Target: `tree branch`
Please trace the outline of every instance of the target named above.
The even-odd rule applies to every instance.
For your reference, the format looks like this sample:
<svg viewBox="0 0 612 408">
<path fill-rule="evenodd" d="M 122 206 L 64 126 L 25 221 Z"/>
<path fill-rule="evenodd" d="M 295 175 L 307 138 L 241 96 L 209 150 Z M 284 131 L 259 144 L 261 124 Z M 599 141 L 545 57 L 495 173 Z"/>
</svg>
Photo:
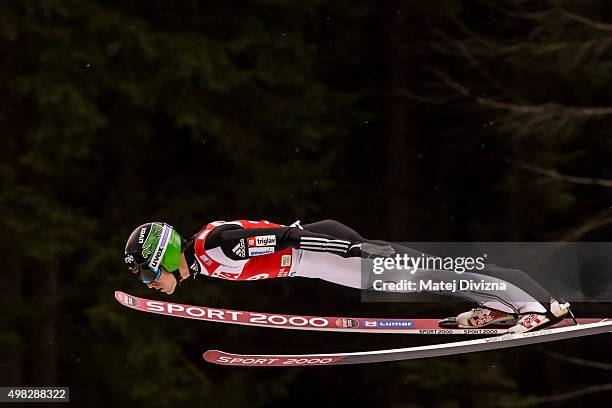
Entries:
<svg viewBox="0 0 612 408">
<path fill-rule="evenodd" d="M 551 1 L 551 3 L 558 11 L 561 15 L 571 20 L 576 21 L 582 24 L 600 31 L 612 31 L 612 24 L 605 23 L 593 20 L 582 15 L 571 12 L 561 6 L 555 1 Z"/>
<path fill-rule="evenodd" d="M 606 210 L 597 216 L 589 220 L 580 226 L 569 232 L 559 239 L 560 241 L 569 242 L 576 241 L 583 236 L 589 232 L 606 225 L 612 224 L 612 210 Z"/>
<path fill-rule="evenodd" d="M 453 80 L 447 75 L 436 69 L 431 69 L 432 72 L 450 88 L 484 106 L 492 109 L 501 110 L 524 114 L 552 114 L 560 116 L 582 117 L 603 116 L 612 115 L 612 107 L 578 107 L 562 105 L 555 103 L 550 103 L 534 105 L 524 104 L 517 104 L 504 102 L 493 99 L 475 95 L 462 85 Z"/>
<path fill-rule="evenodd" d="M 199 379 L 201 383 L 207 387 L 211 387 L 211 383 L 207 376 L 188 358 L 182 353 L 178 353 L 178 356 L 181 362 L 186 365 L 189 370 L 195 375 L 195 377 Z"/>
<path fill-rule="evenodd" d="M 595 385 L 572 391 L 549 396 L 539 397 L 534 397 L 529 399 L 526 403 L 526 405 L 534 405 L 552 402 L 562 401 L 582 396 L 599 392 L 608 391 L 612 390 L 612 382 L 607 384 Z"/>
<path fill-rule="evenodd" d="M 548 356 L 558 360 L 572 364 L 605 370 L 612 371 L 612 364 L 608 363 L 604 363 L 596 361 L 575 357 L 567 356 L 566 355 L 549 350 L 543 347 L 537 347 L 536 349 L 540 352 Z"/>
<path fill-rule="evenodd" d="M 518 95 L 504 85 L 485 68 L 486 63 L 480 60 L 470 51 L 470 47 L 468 47 L 464 41 L 456 40 L 447 35 L 443 32 L 438 30 L 434 30 L 434 33 L 441 38 L 447 43 L 452 44 L 459 52 L 460 56 L 462 56 L 469 62 L 472 67 L 481 73 L 486 79 L 490 83 L 508 97 L 520 103 L 524 103 L 525 101 L 522 97 Z"/>
<path fill-rule="evenodd" d="M 506 161 L 511 164 L 530 172 L 542 175 L 559 180 L 575 184 L 588 185 L 593 185 L 605 187 L 612 187 L 612 180 L 608 179 L 584 177 L 565 175 L 560 173 L 554 169 L 549 169 L 513 160 L 507 159 Z"/>
</svg>

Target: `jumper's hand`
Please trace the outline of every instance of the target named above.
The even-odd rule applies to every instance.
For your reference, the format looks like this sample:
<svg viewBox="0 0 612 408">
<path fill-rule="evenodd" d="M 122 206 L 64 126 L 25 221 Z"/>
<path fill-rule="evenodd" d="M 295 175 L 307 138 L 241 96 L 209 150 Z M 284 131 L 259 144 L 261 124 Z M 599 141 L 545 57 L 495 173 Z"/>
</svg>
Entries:
<svg viewBox="0 0 612 408">
<path fill-rule="evenodd" d="M 362 243 L 358 244 L 354 244 L 349 248 L 348 255 L 357 257 L 368 258 L 389 257 L 395 254 L 395 250 L 389 245 L 379 245 L 367 243 Z"/>
</svg>

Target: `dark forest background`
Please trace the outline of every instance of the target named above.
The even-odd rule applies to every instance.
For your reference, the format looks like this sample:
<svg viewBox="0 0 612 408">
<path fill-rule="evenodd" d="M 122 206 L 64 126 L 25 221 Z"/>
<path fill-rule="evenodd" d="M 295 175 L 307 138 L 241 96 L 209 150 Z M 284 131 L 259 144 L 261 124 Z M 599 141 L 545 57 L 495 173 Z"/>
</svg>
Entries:
<svg viewBox="0 0 612 408">
<path fill-rule="evenodd" d="M 608 1 L 499 1 L 457 0 L 403 1 L 107 1 L 28 1 L 0 3 L 0 237 L 2 244 L 0 385 L 70 385 L 72 405 L 93 407 L 124 406 L 254 407 L 371 406 L 408 407 L 604 405 L 611 395 L 609 337 L 601 336 L 536 347 L 416 361 L 347 367 L 283 368 L 226 368 L 203 363 L 201 353 L 207 349 L 265 353 L 316 353 L 402 347 L 440 340 L 378 335 L 299 333 L 217 325 L 137 313 L 119 306 L 112 294 L 117 288 L 144 297 L 160 298 L 125 272 L 122 253 L 129 232 L 146 221 L 165 220 L 187 237 L 214 219 L 267 219 L 281 223 L 335 218 L 373 239 L 412 241 L 485 241 L 608 240 L 610 235 L 612 170 L 612 9 Z M 360 292 L 312 280 L 291 279 L 242 283 L 202 279 L 181 286 L 172 298 L 175 302 L 258 311 L 343 315 L 442 317 L 464 310 L 460 305 L 360 303 Z M 589 304 L 579 315 L 609 315 L 609 304 Z M 609 365 L 589 366 L 592 359 Z"/>
</svg>

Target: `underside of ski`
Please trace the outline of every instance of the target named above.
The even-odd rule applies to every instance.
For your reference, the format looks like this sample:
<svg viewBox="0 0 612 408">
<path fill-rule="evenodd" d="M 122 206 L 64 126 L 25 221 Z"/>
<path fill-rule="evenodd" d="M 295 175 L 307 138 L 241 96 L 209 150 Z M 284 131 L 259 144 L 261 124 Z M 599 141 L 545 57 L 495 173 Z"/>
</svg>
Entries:
<svg viewBox="0 0 612 408">
<path fill-rule="evenodd" d="M 508 326 L 496 326 L 479 329 L 467 329 L 452 327 L 441 327 L 439 319 L 423 319 L 340 317 L 276 314 L 232 310 L 189 305 L 141 298 L 118 291 L 114 295 L 118 302 L 127 307 L 146 312 L 205 321 L 226 323 L 260 327 L 305 330 L 343 332 L 375 333 L 414 334 L 455 334 L 486 335 L 505 334 Z M 562 327 L 574 325 L 571 319 L 567 319 L 551 327 Z M 602 318 L 591 318 L 589 319 L 577 319 L 580 324 L 599 322 Z"/>
<path fill-rule="evenodd" d="M 372 363 L 427 358 L 499 349 L 567 339 L 603 333 L 612 331 L 612 321 L 606 319 L 600 322 L 571 326 L 551 328 L 538 331 L 519 334 L 508 334 L 471 340 L 415 347 L 362 352 L 322 354 L 288 355 L 256 355 L 234 354 L 216 350 L 210 350 L 203 354 L 203 358 L 208 362 L 221 365 L 238 366 L 315 366 Z"/>
</svg>

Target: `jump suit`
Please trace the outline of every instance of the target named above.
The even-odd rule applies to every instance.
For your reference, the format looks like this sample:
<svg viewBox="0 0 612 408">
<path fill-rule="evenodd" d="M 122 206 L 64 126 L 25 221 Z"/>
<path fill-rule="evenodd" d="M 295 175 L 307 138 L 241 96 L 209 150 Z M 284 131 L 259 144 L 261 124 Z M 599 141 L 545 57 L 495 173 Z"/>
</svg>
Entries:
<svg viewBox="0 0 612 408">
<path fill-rule="evenodd" d="M 263 221 L 238 220 L 229 222 L 217 221 L 209 224 L 193 236 L 188 243 L 185 254 L 192 273 L 233 280 L 253 280 L 288 277 L 316 278 L 353 288 L 370 289 L 371 282 L 362 280 L 362 267 L 372 268 L 373 259 L 364 258 L 359 244 L 366 243 L 382 246 L 391 246 L 396 253 L 418 256 L 422 253 L 400 245 L 378 240 L 368 240 L 349 227 L 334 220 L 327 220 L 301 225 L 297 222 L 289 226 Z M 476 302 L 485 307 L 509 313 L 545 313 L 548 309 L 536 299 L 548 299 L 550 295 L 546 289 L 521 270 L 502 268 L 487 263 L 484 269 L 477 272 L 463 272 L 462 278 L 476 281 L 503 282 L 507 286 L 504 292 L 467 290 L 451 294 Z M 445 270 L 420 270 L 411 278 L 441 280 L 452 278 L 454 272 Z M 398 273 L 397 279 L 410 279 L 411 275 Z M 387 274 L 385 280 L 394 280 L 394 276 Z"/>
</svg>

